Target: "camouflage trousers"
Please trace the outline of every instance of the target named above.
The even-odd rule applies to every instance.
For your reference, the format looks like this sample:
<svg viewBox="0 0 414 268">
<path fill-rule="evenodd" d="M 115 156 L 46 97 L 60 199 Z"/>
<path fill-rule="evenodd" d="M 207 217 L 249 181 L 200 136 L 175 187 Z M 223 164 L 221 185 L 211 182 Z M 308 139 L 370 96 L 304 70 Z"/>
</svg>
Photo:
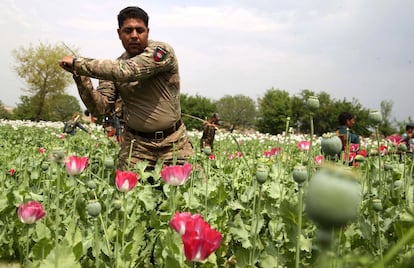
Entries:
<svg viewBox="0 0 414 268">
<path fill-rule="evenodd" d="M 130 159 L 129 167 L 134 167 L 137 162 L 144 161 L 148 161 L 147 170 L 152 170 L 158 161 L 162 161 L 165 165 L 170 165 L 175 164 L 180 165 L 186 162 L 194 153 L 193 146 L 187 134 L 186 128 L 184 124 L 182 124 L 177 131 L 168 136 L 163 139 L 149 139 L 133 134 L 127 130 L 124 131 L 124 137 L 119 154 L 118 164 L 117 168 L 121 170 L 128 170 L 128 162 Z"/>
<path fill-rule="evenodd" d="M 212 152 L 214 151 L 213 145 L 214 145 L 215 132 L 215 128 L 211 127 L 205 127 L 202 136 L 200 139 L 200 146 L 201 152 L 204 148 L 205 147 L 210 147 Z"/>
</svg>

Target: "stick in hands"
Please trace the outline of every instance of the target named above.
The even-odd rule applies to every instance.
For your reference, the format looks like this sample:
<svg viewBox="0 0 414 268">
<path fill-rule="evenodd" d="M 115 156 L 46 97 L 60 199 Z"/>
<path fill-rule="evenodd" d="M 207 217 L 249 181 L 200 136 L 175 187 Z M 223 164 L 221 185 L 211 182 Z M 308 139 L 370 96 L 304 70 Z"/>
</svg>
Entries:
<svg viewBox="0 0 414 268">
<path fill-rule="evenodd" d="M 74 64 L 76 59 L 76 55 L 66 44 L 62 42 L 63 44 L 74 56 L 66 56 L 62 58 L 63 59 L 59 61 L 59 65 L 65 70 L 75 75 L 77 75 L 76 74 L 73 69 L 74 69 Z"/>
</svg>

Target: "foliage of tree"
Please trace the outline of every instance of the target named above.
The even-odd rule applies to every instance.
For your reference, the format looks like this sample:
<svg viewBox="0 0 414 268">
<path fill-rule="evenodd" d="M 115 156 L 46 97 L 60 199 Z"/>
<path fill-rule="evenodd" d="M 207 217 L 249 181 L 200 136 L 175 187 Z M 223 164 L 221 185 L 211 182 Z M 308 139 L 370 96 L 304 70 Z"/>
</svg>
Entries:
<svg viewBox="0 0 414 268">
<path fill-rule="evenodd" d="M 273 134 L 280 133 L 286 129 L 286 117 L 290 116 L 290 122 L 289 126 L 293 127 L 297 133 L 310 133 L 311 117 L 314 128 L 314 134 L 319 136 L 325 133 L 334 131 L 339 127 L 338 117 L 341 112 L 346 111 L 350 112 L 356 116 L 356 123 L 353 130 L 357 134 L 368 137 L 371 133 L 372 126 L 368 118 L 369 110 L 363 108 L 361 104 L 356 100 L 349 101 L 345 99 L 341 100 L 332 99 L 328 93 L 324 92 L 317 94 L 309 90 L 305 89 L 298 94 L 290 97 L 287 91 L 280 90 L 276 90 L 272 88 L 268 90 L 263 98 L 259 102 L 259 108 L 258 130 L 262 132 L 267 132 Z M 320 105 L 318 109 L 312 110 L 306 105 L 307 101 L 310 96 L 317 96 Z"/>
<path fill-rule="evenodd" d="M 217 101 L 217 110 L 222 121 L 224 126 L 232 128 L 249 128 L 255 126 L 256 110 L 256 106 L 254 100 L 249 97 L 240 94 L 233 96 L 227 95 L 223 97 Z"/>
<path fill-rule="evenodd" d="M 42 111 L 39 116 L 39 120 L 50 121 L 65 121 L 69 119 L 75 112 L 81 112 L 81 108 L 77 99 L 73 96 L 65 94 L 59 94 L 57 95 L 52 95 L 45 99 Z M 37 101 L 36 97 L 21 96 L 20 99 L 21 101 L 16 108 L 14 112 L 16 119 L 25 120 L 35 120 L 35 112 L 38 106 L 36 102 Z"/>
<path fill-rule="evenodd" d="M 383 136 L 387 136 L 392 134 L 396 132 L 396 131 L 392 126 L 391 119 L 391 115 L 393 106 L 393 102 L 385 100 L 380 103 L 381 110 L 380 110 L 382 117 L 382 122 L 379 126 L 379 131 Z"/>
<path fill-rule="evenodd" d="M 33 106 L 30 110 L 34 113 L 33 116 L 29 116 L 34 120 L 39 121 L 42 115 L 48 99 L 54 99 L 53 96 L 58 96 L 64 94 L 66 88 L 72 81 L 70 76 L 58 65 L 58 61 L 64 56 L 72 53 L 63 45 L 53 45 L 45 43 L 41 43 L 36 47 L 31 44 L 27 48 L 23 47 L 13 50 L 13 55 L 16 61 L 14 68 L 20 78 L 21 77 L 26 83 L 28 88 L 22 89 L 29 93 L 29 102 L 25 99 L 26 103 L 22 103 L 23 106 L 29 103 Z"/>
<path fill-rule="evenodd" d="M 181 94 L 180 97 L 182 117 L 187 129 L 196 129 L 201 130 L 203 127 L 202 121 L 195 118 L 205 120 L 211 117 L 213 113 L 217 112 L 216 104 L 211 100 L 207 98 L 198 95 L 192 96 L 185 94 Z"/>
<path fill-rule="evenodd" d="M 265 133 L 274 134 L 281 133 L 286 130 L 286 124 L 287 118 L 292 116 L 292 104 L 291 99 L 288 92 L 278 89 L 271 88 L 267 90 L 264 96 L 258 100 L 259 105 L 258 110 L 258 114 L 259 114 L 257 122 L 258 131 Z"/>
<path fill-rule="evenodd" d="M 3 102 L 0 99 L 0 119 L 11 119 L 11 114 L 4 106 Z"/>
</svg>

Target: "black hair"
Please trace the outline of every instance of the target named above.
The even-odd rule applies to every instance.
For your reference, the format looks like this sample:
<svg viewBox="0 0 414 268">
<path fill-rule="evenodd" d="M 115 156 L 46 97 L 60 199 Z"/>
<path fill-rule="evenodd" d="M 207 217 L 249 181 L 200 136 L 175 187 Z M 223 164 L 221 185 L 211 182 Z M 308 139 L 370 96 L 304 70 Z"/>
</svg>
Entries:
<svg viewBox="0 0 414 268">
<path fill-rule="evenodd" d="M 340 125 L 345 125 L 348 119 L 349 120 L 350 120 L 354 118 L 354 117 L 351 113 L 347 112 L 343 112 L 341 113 L 340 113 L 338 117 L 338 121 Z"/>
<path fill-rule="evenodd" d="M 132 6 L 124 8 L 120 11 L 117 18 L 118 20 L 118 24 L 119 28 L 121 28 L 125 20 L 132 18 L 137 19 L 141 19 L 144 23 L 147 28 L 148 26 L 149 17 L 148 15 L 144 10 L 136 6 Z"/>
<path fill-rule="evenodd" d="M 414 128 L 414 123 L 408 123 L 406 126 L 406 131 L 407 131 L 412 128 Z"/>
</svg>

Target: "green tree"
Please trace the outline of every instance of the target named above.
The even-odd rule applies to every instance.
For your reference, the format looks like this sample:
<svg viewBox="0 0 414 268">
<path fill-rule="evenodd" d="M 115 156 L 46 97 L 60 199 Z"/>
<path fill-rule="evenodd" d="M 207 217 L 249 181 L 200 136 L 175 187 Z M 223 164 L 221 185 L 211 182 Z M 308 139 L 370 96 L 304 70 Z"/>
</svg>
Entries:
<svg viewBox="0 0 414 268">
<path fill-rule="evenodd" d="M 3 102 L 0 99 L 0 119 L 11 119 L 11 114 L 4 106 Z"/>
<path fill-rule="evenodd" d="M 382 116 L 382 122 L 379 126 L 379 130 L 382 135 L 385 136 L 391 135 L 397 131 L 392 125 L 391 121 L 391 117 L 393 105 L 393 102 L 384 100 L 385 101 L 381 101 L 380 105 L 381 109 L 380 111 Z"/>
<path fill-rule="evenodd" d="M 334 102 L 331 98 L 329 94 L 323 91 L 317 94 L 307 89 L 303 89 L 300 94 L 300 97 L 293 98 L 292 102 L 293 102 L 292 106 L 294 110 L 293 114 L 297 117 L 297 122 L 299 122 L 300 130 L 303 133 L 310 133 L 310 116 L 312 112 L 312 114 L 314 129 L 314 134 L 319 136 L 325 133 L 334 131 L 337 126 L 337 116 L 336 107 Z M 305 105 L 307 101 L 310 96 L 314 96 L 318 98 L 319 102 L 319 108 L 312 111 Z"/>
<path fill-rule="evenodd" d="M 233 128 L 239 127 L 244 128 L 254 127 L 255 123 L 256 111 L 256 106 L 254 100 L 249 97 L 240 94 L 233 96 L 227 95 L 223 97 L 217 101 L 217 110 L 219 114 L 221 120 L 223 120 L 224 125 Z"/>
<path fill-rule="evenodd" d="M 73 96 L 65 94 L 59 94 L 55 95 L 52 95 L 46 98 L 43 107 L 42 111 L 39 117 L 43 120 L 48 121 L 65 121 L 71 117 L 74 112 L 81 112 L 81 108 L 77 99 Z M 25 120 L 35 120 L 35 110 L 37 106 L 32 103 L 36 101 L 36 96 L 32 97 L 25 96 L 21 96 L 20 99 L 21 102 L 18 104 L 14 112 L 16 119 Z"/>
<path fill-rule="evenodd" d="M 20 96 L 20 102 L 14 110 L 14 115 L 16 119 L 21 120 L 34 120 L 34 115 L 33 106 L 31 103 L 31 98 L 28 96 Z"/>
<path fill-rule="evenodd" d="M 217 112 L 216 103 L 207 98 L 198 95 L 192 96 L 185 94 L 180 95 L 181 108 L 183 116 L 183 120 L 188 130 L 189 129 L 196 129 L 201 130 L 203 127 L 201 120 L 198 120 L 194 118 L 204 119 L 203 120 L 210 118 L 213 113 Z"/>
<path fill-rule="evenodd" d="M 44 108 L 45 112 L 45 116 L 48 121 L 65 121 L 69 119 L 75 112 L 82 113 L 81 108 L 77 99 L 73 96 L 65 94 L 61 94 L 59 95 L 52 95 L 46 102 Z"/>
<path fill-rule="evenodd" d="M 263 98 L 260 98 L 258 101 L 259 105 L 258 110 L 259 115 L 257 121 L 258 130 L 263 133 L 276 134 L 283 132 L 286 128 L 286 124 L 287 118 L 292 116 L 292 104 L 291 99 L 288 92 L 283 90 L 271 88 L 267 90 Z"/>
<path fill-rule="evenodd" d="M 23 90 L 29 93 L 31 100 L 23 104 L 29 104 L 35 106 L 30 110 L 34 113 L 32 118 L 37 121 L 42 120 L 41 116 L 45 105 L 46 100 L 54 95 L 59 95 L 63 94 L 65 89 L 72 81 L 70 76 L 58 65 L 58 61 L 64 56 L 71 53 L 65 46 L 53 45 L 44 43 L 41 43 L 36 47 L 30 44 L 28 48 L 21 47 L 12 51 L 13 55 L 16 61 L 14 68 L 20 78 L 21 77 L 27 83 L 27 88 Z"/>
</svg>

